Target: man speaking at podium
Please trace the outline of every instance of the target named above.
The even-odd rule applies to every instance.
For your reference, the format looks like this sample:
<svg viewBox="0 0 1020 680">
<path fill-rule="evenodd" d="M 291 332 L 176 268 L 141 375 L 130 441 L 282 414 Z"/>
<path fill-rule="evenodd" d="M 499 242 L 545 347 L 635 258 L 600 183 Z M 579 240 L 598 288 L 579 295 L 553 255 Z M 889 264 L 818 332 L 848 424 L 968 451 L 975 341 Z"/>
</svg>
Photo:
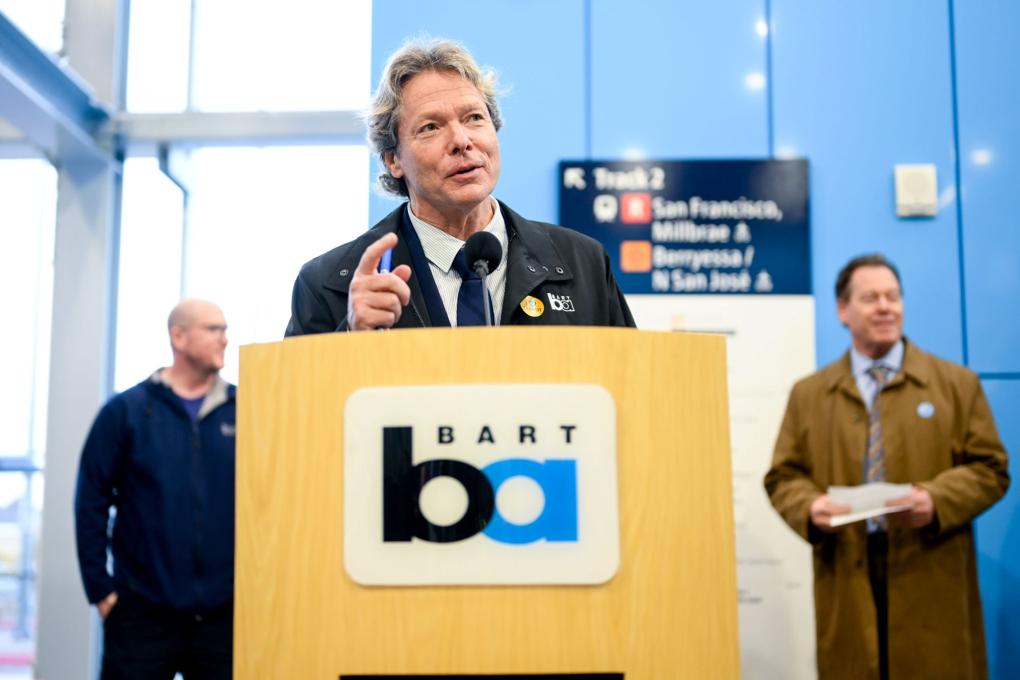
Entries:
<svg viewBox="0 0 1020 680">
<path fill-rule="evenodd" d="M 443 40 L 409 41 L 389 59 L 367 119 L 369 141 L 383 163 L 380 185 L 386 192 L 409 199 L 365 234 L 304 264 L 295 283 L 287 336 L 348 330 L 412 327 L 518 324 L 634 326 L 633 317 L 615 281 L 605 249 L 593 239 L 568 229 L 525 219 L 491 196 L 500 174 L 500 152 L 497 132 L 502 126 L 493 72 L 482 73 L 472 56 L 459 44 Z"/>
<path fill-rule="evenodd" d="M 972 521 L 1004 494 L 1008 486 L 1007 459 L 978 377 L 967 369 L 924 352 L 902 336 L 902 294 L 898 270 L 880 254 L 853 258 L 837 276 L 836 290 L 839 318 L 851 333 L 852 345 L 847 355 L 794 385 L 765 484 L 773 505 L 794 530 L 813 545 L 819 678 L 984 678 L 987 673 Z M 829 486 L 852 486 L 881 481 L 907 485 L 873 511 L 899 511 L 842 525 L 837 518 L 852 509 L 830 499 Z M 879 486 L 851 490 L 875 492 Z"/>
</svg>

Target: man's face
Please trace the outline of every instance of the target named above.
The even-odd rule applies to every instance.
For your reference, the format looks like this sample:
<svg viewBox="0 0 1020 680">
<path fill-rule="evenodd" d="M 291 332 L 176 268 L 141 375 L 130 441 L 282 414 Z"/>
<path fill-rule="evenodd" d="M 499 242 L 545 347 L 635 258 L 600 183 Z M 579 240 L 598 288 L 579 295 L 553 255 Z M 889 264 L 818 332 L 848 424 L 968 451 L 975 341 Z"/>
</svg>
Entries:
<svg viewBox="0 0 1020 680">
<path fill-rule="evenodd" d="M 224 352 L 227 345 L 226 324 L 222 311 L 214 305 L 199 305 L 193 310 L 189 320 L 185 326 L 175 328 L 174 345 L 177 350 L 192 367 L 199 372 L 212 373 L 218 372 L 224 366 Z"/>
<path fill-rule="evenodd" d="M 425 71 L 411 78 L 404 86 L 398 130 L 398 151 L 386 157 L 387 166 L 394 177 L 406 179 L 414 213 L 428 222 L 441 223 L 444 216 L 463 216 L 478 208 L 492 192 L 500 174 L 499 147 L 496 132 L 483 97 L 472 83 L 457 73 L 445 71 Z"/>
<path fill-rule="evenodd" d="M 850 278 L 848 299 L 838 301 L 838 311 L 841 322 L 849 329 L 856 349 L 870 358 L 880 358 L 902 337 L 903 307 L 900 286 L 893 272 L 885 266 L 863 266 L 854 270 Z"/>
</svg>

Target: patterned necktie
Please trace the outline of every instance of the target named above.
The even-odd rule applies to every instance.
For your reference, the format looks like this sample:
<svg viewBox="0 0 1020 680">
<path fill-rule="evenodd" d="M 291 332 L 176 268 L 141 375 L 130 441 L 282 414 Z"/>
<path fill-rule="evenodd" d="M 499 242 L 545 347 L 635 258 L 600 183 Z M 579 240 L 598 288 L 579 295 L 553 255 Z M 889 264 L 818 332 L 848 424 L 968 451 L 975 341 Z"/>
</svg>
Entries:
<svg viewBox="0 0 1020 680">
<path fill-rule="evenodd" d="M 459 274 L 462 280 L 458 295 L 456 326 L 479 326 L 486 325 L 482 298 L 483 282 L 477 273 L 469 267 L 464 255 L 464 251 L 462 247 L 454 259 L 452 268 Z M 487 289 L 484 294 L 489 295 Z"/>
<path fill-rule="evenodd" d="M 870 367 L 867 371 L 875 383 L 876 389 L 869 413 L 869 430 L 867 454 L 865 464 L 865 481 L 868 483 L 884 481 L 886 472 L 885 467 L 884 444 L 878 404 L 879 396 L 888 379 L 887 368 L 877 364 Z M 886 517 L 880 516 L 868 520 L 868 531 L 885 530 L 887 526 Z"/>
</svg>

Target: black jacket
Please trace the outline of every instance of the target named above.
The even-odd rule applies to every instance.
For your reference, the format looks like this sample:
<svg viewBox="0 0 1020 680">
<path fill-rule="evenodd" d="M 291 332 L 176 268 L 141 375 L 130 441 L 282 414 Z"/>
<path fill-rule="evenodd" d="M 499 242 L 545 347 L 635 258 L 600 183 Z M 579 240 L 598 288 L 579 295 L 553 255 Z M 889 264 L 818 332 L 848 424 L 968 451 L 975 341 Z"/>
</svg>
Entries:
<svg viewBox="0 0 1020 680">
<path fill-rule="evenodd" d="M 507 227 L 509 245 L 506 287 L 500 325 L 551 325 L 636 326 L 632 315 L 612 273 L 606 251 L 597 241 L 570 229 L 525 219 L 500 202 Z M 364 250 L 387 232 L 399 232 L 405 204 L 399 207 L 357 239 L 316 257 L 303 266 L 294 285 L 292 300 L 292 315 L 285 334 L 291 336 L 345 330 L 349 286 Z M 411 299 L 394 328 L 433 326 L 416 273 L 410 278 Z M 402 238 L 393 251 L 392 266 L 407 264 L 413 268 L 407 246 Z M 539 299 L 544 309 L 539 316 L 528 316 L 520 303 L 529 296 Z"/>
</svg>

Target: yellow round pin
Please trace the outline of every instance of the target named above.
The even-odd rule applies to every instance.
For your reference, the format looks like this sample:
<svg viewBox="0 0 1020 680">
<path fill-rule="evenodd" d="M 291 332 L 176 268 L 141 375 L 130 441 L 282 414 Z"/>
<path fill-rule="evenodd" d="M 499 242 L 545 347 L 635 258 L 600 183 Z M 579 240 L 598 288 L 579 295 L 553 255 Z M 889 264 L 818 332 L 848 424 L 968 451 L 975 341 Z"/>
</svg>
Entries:
<svg viewBox="0 0 1020 680">
<path fill-rule="evenodd" d="M 535 297 L 528 295 L 521 301 L 520 306 L 524 313 L 532 317 L 540 317 L 544 312 L 545 306 L 541 300 Z"/>
</svg>

